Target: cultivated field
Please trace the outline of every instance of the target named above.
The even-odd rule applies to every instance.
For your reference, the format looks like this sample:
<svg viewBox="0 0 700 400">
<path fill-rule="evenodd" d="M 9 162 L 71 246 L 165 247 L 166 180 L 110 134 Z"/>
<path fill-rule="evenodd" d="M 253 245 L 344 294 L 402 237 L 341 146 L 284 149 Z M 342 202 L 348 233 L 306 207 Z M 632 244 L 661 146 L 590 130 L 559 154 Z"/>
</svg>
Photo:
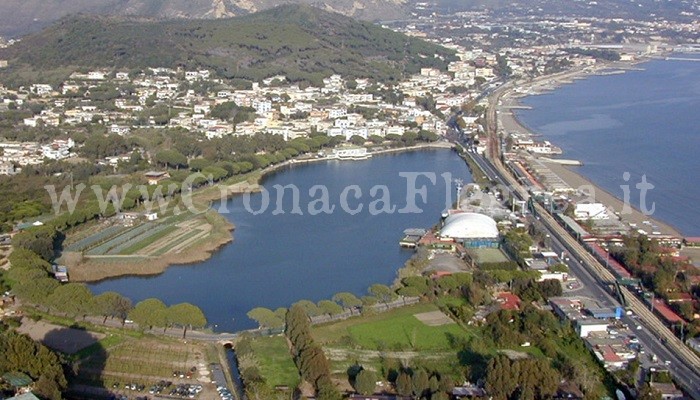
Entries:
<svg viewBox="0 0 700 400">
<path fill-rule="evenodd" d="M 112 218 L 72 237 L 69 245 L 64 248 L 66 252 L 79 252 L 88 257 L 95 257 L 113 255 L 140 255 L 149 256 L 160 255 L 177 250 L 180 246 L 169 246 L 173 241 L 186 247 L 181 238 L 187 237 L 186 241 L 190 242 L 203 237 L 211 230 L 211 226 L 203 217 L 186 212 L 178 215 L 169 216 L 156 221 L 128 220 L 120 220 Z"/>
<path fill-rule="evenodd" d="M 164 338 L 147 337 L 135 338 L 123 335 L 113 334 L 82 350 L 77 355 L 77 378 L 73 379 L 72 389 L 76 391 L 102 393 L 117 393 L 131 397 L 147 395 L 160 381 L 172 383 L 162 389 L 162 395 L 168 395 L 180 385 L 202 385 L 202 392 L 196 397 L 204 399 L 215 398 L 215 388 L 211 381 L 211 374 L 208 367 L 210 360 L 207 354 L 207 345 L 202 343 Z"/>
<path fill-rule="evenodd" d="M 68 266 L 70 279 L 78 281 L 91 281 L 121 275 L 144 275 L 161 273 L 169 264 L 195 262 L 207 259 L 210 252 L 231 240 L 230 231 L 233 227 L 221 216 L 211 210 L 202 214 L 184 213 L 162 217 L 154 221 L 145 221 L 141 218 L 123 220 L 112 218 L 86 227 L 69 235 L 62 258 L 58 261 Z"/>
</svg>

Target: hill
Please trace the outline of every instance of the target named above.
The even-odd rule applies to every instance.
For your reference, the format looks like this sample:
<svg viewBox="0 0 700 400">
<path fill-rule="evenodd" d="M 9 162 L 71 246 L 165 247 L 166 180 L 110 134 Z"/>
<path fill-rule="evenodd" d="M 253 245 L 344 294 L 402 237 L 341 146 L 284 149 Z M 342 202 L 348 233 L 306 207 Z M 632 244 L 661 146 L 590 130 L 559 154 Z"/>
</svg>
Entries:
<svg viewBox="0 0 700 400">
<path fill-rule="evenodd" d="M 288 5 L 241 17 L 212 20 L 186 20 L 152 21 L 110 17 L 82 16 L 67 18 L 40 32 L 26 37 L 18 43 L 0 51 L 0 59 L 10 59 L 10 66 L 3 75 L 33 70 L 47 73 L 53 70 L 83 67 L 92 68 L 125 68 L 166 67 L 205 68 L 215 71 L 220 77 L 256 80 L 280 74 L 285 75 L 294 81 L 305 80 L 315 82 L 334 73 L 356 77 L 370 77 L 389 80 L 396 79 L 404 73 L 414 73 L 424 66 L 446 67 L 447 62 L 455 58 L 451 50 L 383 28 L 368 22 L 360 22 L 340 14 L 327 12 L 310 6 Z"/>
<path fill-rule="evenodd" d="M 220 18 L 244 15 L 288 3 L 311 4 L 329 11 L 339 12 L 357 18 L 370 20 L 398 18 L 407 14 L 405 0 L 330 0 L 326 2 L 314 0 L 166 0 L 4 0 L 0 2 L 0 36 L 15 37 L 37 31 L 66 16 L 80 13 L 90 15 L 114 15 L 172 19 L 177 18 L 189 19 L 194 18 Z"/>
</svg>

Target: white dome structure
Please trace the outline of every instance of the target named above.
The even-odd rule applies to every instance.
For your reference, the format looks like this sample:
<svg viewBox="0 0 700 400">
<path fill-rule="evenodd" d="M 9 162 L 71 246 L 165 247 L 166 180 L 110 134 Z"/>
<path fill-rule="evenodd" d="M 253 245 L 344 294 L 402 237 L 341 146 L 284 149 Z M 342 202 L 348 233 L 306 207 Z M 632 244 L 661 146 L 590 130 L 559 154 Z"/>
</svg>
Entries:
<svg viewBox="0 0 700 400">
<path fill-rule="evenodd" d="M 456 240 L 493 239 L 498 239 L 499 233 L 496 221 L 490 217 L 482 214 L 474 213 L 459 213 L 450 215 L 445 219 L 443 228 L 439 231 L 442 238 L 448 238 Z"/>
</svg>

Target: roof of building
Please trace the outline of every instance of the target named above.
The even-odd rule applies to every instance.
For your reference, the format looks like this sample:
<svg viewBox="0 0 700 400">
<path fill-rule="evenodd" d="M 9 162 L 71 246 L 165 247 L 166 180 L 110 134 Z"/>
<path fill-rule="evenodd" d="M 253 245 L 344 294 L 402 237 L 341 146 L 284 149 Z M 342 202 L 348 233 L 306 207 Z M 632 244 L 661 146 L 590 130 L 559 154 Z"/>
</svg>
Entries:
<svg viewBox="0 0 700 400">
<path fill-rule="evenodd" d="M 25 393 L 6 399 L 9 400 L 41 400 L 31 392 L 27 392 L 29 393 Z"/>
<path fill-rule="evenodd" d="M 609 252 L 596 243 L 591 243 L 590 247 L 598 256 L 599 260 L 614 270 L 614 271 L 619 278 L 631 278 L 632 276 L 626 268 L 612 257 L 610 256 Z"/>
<path fill-rule="evenodd" d="M 520 306 L 521 300 L 518 296 L 512 293 L 506 292 L 502 292 L 497 295 L 497 301 L 500 305 L 501 309 L 508 310 L 518 310 Z"/>
<path fill-rule="evenodd" d="M 650 386 L 662 394 L 671 395 L 682 395 L 682 392 L 672 383 L 650 382 Z"/>
<path fill-rule="evenodd" d="M 622 358 L 615 352 L 611 346 L 607 345 L 601 349 L 601 351 L 602 355 L 605 362 L 611 362 L 615 363 L 623 361 L 622 360 Z"/>
<path fill-rule="evenodd" d="M 163 177 L 169 173 L 166 171 L 149 171 L 144 174 L 146 177 L 153 178 Z"/>
<path fill-rule="evenodd" d="M 485 215 L 476 213 L 460 213 L 451 215 L 446 218 L 443 227 L 440 232 L 440 236 L 456 239 L 496 238 L 499 236 L 497 224 L 495 220 Z"/>
<path fill-rule="evenodd" d="M 33 381 L 29 376 L 21 372 L 9 372 L 2 375 L 2 379 L 13 387 L 22 387 L 30 385 Z"/>
<path fill-rule="evenodd" d="M 654 308 L 666 321 L 672 324 L 682 322 L 685 321 L 677 314 L 662 300 L 658 298 L 653 300 Z"/>
</svg>

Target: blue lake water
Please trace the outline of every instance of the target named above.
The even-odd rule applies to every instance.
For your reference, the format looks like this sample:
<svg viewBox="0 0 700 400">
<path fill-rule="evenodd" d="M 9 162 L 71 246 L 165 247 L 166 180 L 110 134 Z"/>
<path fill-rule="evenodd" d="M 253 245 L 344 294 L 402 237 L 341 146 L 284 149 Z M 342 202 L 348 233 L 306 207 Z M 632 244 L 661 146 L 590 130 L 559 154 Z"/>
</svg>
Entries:
<svg viewBox="0 0 700 400">
<path fill-rule="evenodd" d="M 669 223 L 688 236 L 700 236 L 700 215 L 697 211 L 697 205 L 700 200 L 700 102 L 700 62 L 656 60 L 639 65 L 644 71 L 629 71 L 624 74 L 591 77 L 560 88 L 551 93 L 525 98 L 522 103 L 533 108 L 529 110 L 520 110 L 516 113 L 521 122 L 564 150 L 564 158 L 578 159 L 584 163 L 577 171 L 619 198 L 624 195 L 620 185 L 630 185 L 632 205 L 640 209 L 640 191 L 635 189 L 635 185 L 641 182 L 643 174 L 654 187 L 648 191 L 646 203 L 649 210 L 655 202 L 654 217 Z M 625 172 L 631 173 L 628 182 L 622 178 Z"/>
<path fill-rule="evenodd" d="M 412 227 L 429 227 L 437 223 L 443 210 L 454 200 L 455 188 L 441 175 L 447 173 L 468 183 L 471 178 L 464 162 L 451 150 L 435 150 L 376 156 L 366 161 L 322 162 L 289 168 L 267 177 L 263 185 L 268 192 L 270 203 L 265 212 L 255 215 L 249 211 L 259 211 L 263 206 L 261 194 L 252 195 L 247 203 L 245 197 L 238 196 L 228 200 L 226 217 L 235 224 L 234 242 L 224 247 L 207 261 L 193 265 L 169 267 L 163 274 L 153 277 L 124 277 L 92 284 L 90 288 L 96 293 L 116 291 L 131 298 L 135 302 L 151 297 L 159 298 L 169 305 L 182 302 L 189 302 L 201 307 L 214 330 L 231 332 L 256 326 L 245 314 L 256 306 L 272 308 L 285 307 L 301 299 L 316 301 L 329 298 L 337 292 L 347 291 L 363 296 L 372 283 L 391 284 L 399 267 L 413 254 L 398 247 L 404 229 Z M 408 180 L 399 173 L 428 172 L 435 174 L 435 184 L 426 176 L 417 176 L 416 187 L 425 186 L 425 203 L 420 195 L 415 198 L 416 213 L 398 212 L 411 202 L 407 200 Z M 310 196 L 309 191 L 315 184 L 328 187 L 328 198 L 336 210 L 330 214 L 309 215 L 309 203 L 322 197 L 320 189 Z M 291 188 L 284 191 L 282 214 L 273 215 L 276 205 L 276 185 L 295 184 L 300 190 L 299 208 L 303 215 L 291 214 L 294 209 Z M 384 196 L 383 189 L 371 189 L 379 185 L 387 186 L 390 203 L 396 208 L 394 213 L 370 213 L 370 203 Z M 346 209 L 355 210 L 362 203 L 363 210 L 353 216 L 341 208 L 343 192 L 349 185 L 357 185 L 361 192 L 352 189 L 348 192 Z M 321 204 L 313 203 L 312 209 L 319 209 Z M 375 203 L 376 208 L 382 208 L 382 203 Z"/>
</svg>

